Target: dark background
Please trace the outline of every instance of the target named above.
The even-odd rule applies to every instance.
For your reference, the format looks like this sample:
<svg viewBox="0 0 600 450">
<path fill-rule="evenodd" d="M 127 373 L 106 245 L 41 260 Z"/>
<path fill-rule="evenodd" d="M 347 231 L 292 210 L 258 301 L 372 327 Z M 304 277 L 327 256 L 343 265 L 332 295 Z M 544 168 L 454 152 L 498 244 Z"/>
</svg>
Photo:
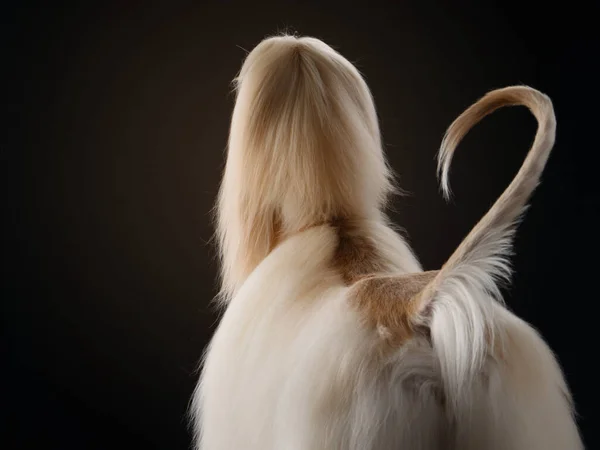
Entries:
<svg viewBox="0 0 600 450">
<path fill-rule="evenodd" d="M 596 86 L 598 75 L 595 12 L 577 3 L 415 3 L 321 6 L 302 2 L 193 4 L 186 6 L 151 6 L 149 2 L 126 1 L 65 8 L 22 4 L 4 7 L 2 27 L 4 91 L 1 150 L 4 203 L 2 325 L 2 437 L 11 449 L 189 448 L 185 411 L 197 378 L 195 367 L 218 319 L 208 304 L 216 291 L 216 266 L 211 238 L 210 210 L 217 191 L 233 100 L 229 85 L 246 53 L 266 35 L 287 29 L 322 38 L 359 66 L 374 93 L 389 159 L 409 197 L 397 199 L 392 217 L 406 229 L 425 269 L 437 269 L 515 174 L 535 133 L 535 121 L 524 108 L 501 110 L 474 129 L 458 151 L 451 178 L 456 200 L 446 206 L 437 189 L 434 157 L 445 128 L 460 112 L 488 90 L 522 82 L 546 92 L 554 101 L 558 122 L 558 142 L 516 241 L 514 285 L 505 291 L 509 307 L 540 330 L 559 358 L 573 391 L 587 448 L 600 448 L 594 429 L 596 386 L 585 373 L 594 370 L 597 339 L 592 319 L 597 300 L 598 220 Z"/>
</svg>

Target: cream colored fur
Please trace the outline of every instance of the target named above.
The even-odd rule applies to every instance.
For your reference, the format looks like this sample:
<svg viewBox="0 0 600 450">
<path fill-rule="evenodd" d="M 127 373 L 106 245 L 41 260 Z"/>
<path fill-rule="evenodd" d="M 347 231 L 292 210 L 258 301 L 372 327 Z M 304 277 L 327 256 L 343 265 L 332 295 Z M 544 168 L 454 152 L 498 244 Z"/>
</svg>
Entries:
<svg viewBox="0 0 600 450">
<path fill-rule="evenodd" d="M 381 148 L 377 117 L 369 90 L 357 70 L 343 57 L 318 39 L 277 36 L 261 42 L 248 56 L 237 79 L 237 99 L 233 115 L 226 166 L 218 202 L 217 230 L 222 258 L 222 319 L 204 357 L 200 380 L 191 407 L 198 450 L 323 450 L 327 449 L 494 450 L 573 450 L 583 448 L 573 416 L 569 392 L 552 352 L 532 328 L 509 312 L 499 301 L 496 283 L 508 274 L 507 256 L 514 224 L 537 182 L 553 141 L 554 119 L 550 102 L 531 88 L 517 87 L 496 95 L 496 106 L 527 103 L 528 98 L 541 102 L 536 115 L 542 125 L 533 148 L 524 190 L 519 188 L 516 202 L 511 190 L 495 206 L 495 220 L 483 219 L 417 299 L 421 306 L 409 321 L 415 325 L 410 338 L 391 348 L 381 345 L 388 330 L 366 327 L 364 313 L 349 301 L 354 284 L 371 277 L 421 273 L 421 267 L 404 239 L 392 229 L 382 209 L 394 185 Z M 450 157 L 459 139 L 485 114 L 466 115 L 452 126 L 440 154 L 444 186 Z M 483 98 L 478 112 L 494 110 Z M 342 233 L 350 223 L 353 233 Z"/>
</svg>

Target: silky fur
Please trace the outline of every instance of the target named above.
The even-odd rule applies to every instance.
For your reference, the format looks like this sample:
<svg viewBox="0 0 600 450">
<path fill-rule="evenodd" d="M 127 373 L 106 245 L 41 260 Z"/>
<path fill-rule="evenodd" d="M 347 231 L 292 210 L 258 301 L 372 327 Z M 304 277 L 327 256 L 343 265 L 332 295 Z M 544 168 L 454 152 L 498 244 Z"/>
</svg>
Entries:
<svg viewBox="0 0 600 450">
<path fill-rule="evenodd" d="M 226 166 L 216 210 L 222 273 L 222 320 L 204 356 L 201 375 L 191 406 L 197 450 L 446 449 L 566 450 L 583 448 L 575 423 L 569 391 L 554 355 L 534 329 L 503 307 L 497 284 L 510 277 L 508 260 L 514 228 L 538 180 L 554 141 L 554 116 L 550 100 L 536 90 L 519 86 L 491 92 L 462 114 L 449 129 L 439 155 L 442 186 L 448 195 L 448 171 L 452 154 L 463 136 L 480 119 L 502 105 L 526 105 L 540 122 L 533 146 L 514 181 L 439 271 L 424 272 L 404 238 L 390 226 L 383 209 L 394 184 L 383 154 L 374 103 L 365 82 L 351 63 L 318 39 L 278 36 L 263 40 L 247 57 L 236 82 L 237 97 L 232 119 Z"/>
</svg>

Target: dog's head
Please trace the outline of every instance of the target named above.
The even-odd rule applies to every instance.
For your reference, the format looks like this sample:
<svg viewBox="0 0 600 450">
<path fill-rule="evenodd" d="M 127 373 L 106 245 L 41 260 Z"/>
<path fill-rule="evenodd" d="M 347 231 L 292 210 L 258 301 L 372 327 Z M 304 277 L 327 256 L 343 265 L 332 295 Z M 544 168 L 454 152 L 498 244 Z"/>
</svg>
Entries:
<svg viewBox="0 0 600 450">
<path fill-rule="evenodd" d="M 249 53 L 236 80 L 236 102 L 231 123 L 226 167 L 218 202 L 218 232 L 222 256 L 224 291 L 230 295 L 282 238 L 306 227 L 341 217 L 368 217 L 379 212 L 392 188 L 391 176 L 382 151 L 377 115 L 370 91 L 356 68 L 336 51 L 318 39 L 283 35 L 265 39 Z"/>
</svg>

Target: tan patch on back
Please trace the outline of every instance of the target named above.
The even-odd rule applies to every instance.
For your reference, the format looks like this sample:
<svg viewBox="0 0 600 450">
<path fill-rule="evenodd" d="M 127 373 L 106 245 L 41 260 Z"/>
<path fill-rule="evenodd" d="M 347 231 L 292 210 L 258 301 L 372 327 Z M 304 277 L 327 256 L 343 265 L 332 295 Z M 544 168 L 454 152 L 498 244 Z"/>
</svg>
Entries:
<svg viewBox="0 0 600 450">
<path fill-rule="evenodd" d="M 349 295 L 349 300 L 352 306 L 358 309 L 366 326 L 377 332 L 383 341 L 393 346 L 399 346 L 414 335 L 416 331 L 415 319 L 418 309 L 418 295 L 429 282 L 437 275 L 438 271 L 433 271 L 399 275 L 390 275 L 391 267 L 378 252 L 374 242 L 368 238 L 358 223 L 348 220 L 335 220 L 330 224 L 337 229 L 339 240 L 338 246 L 332 262 L 346 284 L 352 286 Z"/>
<path fill-rule="evenodd" d="M 359 311 L 366 326 L 376 331 L 386 343 L 396 347 L 401 345 L 415 334 L 417 326 L 415 320 L 419 307 L 419 294 L 428 283 L 437 275 L 438 271 L 424 272 L 397 276 L 391 275 L 370 276 L 355 283 L 352 287 L 349 294 L 349 302 Z"/>
</svg>

